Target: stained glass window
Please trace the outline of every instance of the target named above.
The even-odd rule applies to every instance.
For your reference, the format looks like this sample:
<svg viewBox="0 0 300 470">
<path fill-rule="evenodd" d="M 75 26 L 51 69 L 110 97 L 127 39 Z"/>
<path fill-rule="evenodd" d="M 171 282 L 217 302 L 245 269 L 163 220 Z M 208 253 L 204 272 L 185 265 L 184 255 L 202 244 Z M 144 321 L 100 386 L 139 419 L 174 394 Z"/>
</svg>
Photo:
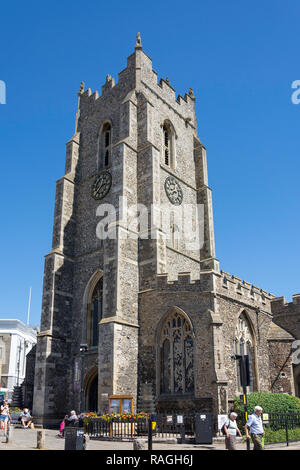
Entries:
<svg viewBox="0 0 300 470">
<path fill-rule="evenodd" d="M 167 319 L 162 329 L 160 350 L 161 352 L 161 393 L 172 393 L 177 394 L 190 393 L 194 393 L 194 367 L 193 363 L 194 353 L 193 355 L 194 344 L 192 335 L 191 326 L 187 319 L 177 311 Z"/>
</svg>

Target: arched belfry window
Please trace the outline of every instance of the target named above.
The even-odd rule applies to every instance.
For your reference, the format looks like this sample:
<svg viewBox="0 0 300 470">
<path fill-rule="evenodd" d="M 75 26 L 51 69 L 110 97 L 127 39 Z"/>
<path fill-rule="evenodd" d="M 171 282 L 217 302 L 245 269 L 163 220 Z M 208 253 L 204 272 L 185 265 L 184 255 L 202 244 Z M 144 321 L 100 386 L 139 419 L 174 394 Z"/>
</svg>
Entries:
<svg viewBox="0 0 300 470">
<path fill-rule="evenodd" d="M 98 337 L 99 321 L 101 320 L 103 313 L 103 276 L 98 281 L 94 288 L 91 296 L 91 300 L 89 306 L 87 331 L 88 333 L 87 337 L 89 347 L 94 347 L 98 346 Z"/>
<path fill-rule="evenodd" d="M 175 162 L 174 153 L 174 139 L 175 135 L 174 130 L 170 122 L 166 121 L 165 121 L 162 127 L 163 131 L 163 142 L 162 146 L 163 152 L 162 151 L 163 157 L 163 163 L 171 168 L 174 168 L 174 160 Z"/>
<path fill-rule="evenodd" d="M 108 122 L 103 125 L 101 135 L 101 140 L 100 144 L 101 148 L 102 163 L 102 167 L 106 167 L 109 166 L 111 159 L 111 129 L 112 131 L 111 124 Z"/>
<path fill-rule="evenodd" d="M 171 244 L 173 249 L 178 250 L 179 248 L 179 229 L 177 225 L 171 223 L 171 228 L 170 226 L 171 232 Z"/>
<path fill-rule="evenodd" d="M 249 391 L 253 393 L 255 386 L 255 379 L 254 375 L 255 365 L 255 352 L 254 339 L 248 322 L 245 316 L 241 315 L 238 320 L 235 332 L 235 354 L 243 356 L 248 355 L 249 359 L 250 377 L 250 382 Z M 236 372 L 237 376 L 237 380 L 238 390 L 242 391 L 240 380 L 239 361 L 236 361 L 237 366 L 237 370 Z"/>
<path fill-rule="evenodd" d="M 194 393 L 194 344 L 192 330 L 190 323 L 184 315 L 178 312 L 176 312 L 168 316 L 162 327 L 159 346 L 160 354 L 160 392 L 164 394 L 175 394 Z"/>
</svg>

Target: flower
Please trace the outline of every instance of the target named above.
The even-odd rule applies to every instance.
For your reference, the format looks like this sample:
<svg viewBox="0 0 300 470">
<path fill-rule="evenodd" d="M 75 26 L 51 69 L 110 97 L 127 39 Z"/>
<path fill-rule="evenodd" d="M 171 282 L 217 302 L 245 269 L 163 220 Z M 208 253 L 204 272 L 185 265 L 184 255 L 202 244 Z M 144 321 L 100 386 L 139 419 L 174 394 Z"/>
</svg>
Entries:
<svg viewBox="0 0 300 470">
<path fill-rule="evenodd" d="M 88 413 L 85 418 L 85 423 L 87 424 L 93 419 L 101 419 L 107 422 L 119 421 L 131 421 L 148 418 L 150 415 L 147 413 L 143 412 L 139 412 L 136 414 L 125 411 L 120 414 L 111 412 L 112 413 L 106 413 L 99 415 L 93 412 Z"/>
</svg>

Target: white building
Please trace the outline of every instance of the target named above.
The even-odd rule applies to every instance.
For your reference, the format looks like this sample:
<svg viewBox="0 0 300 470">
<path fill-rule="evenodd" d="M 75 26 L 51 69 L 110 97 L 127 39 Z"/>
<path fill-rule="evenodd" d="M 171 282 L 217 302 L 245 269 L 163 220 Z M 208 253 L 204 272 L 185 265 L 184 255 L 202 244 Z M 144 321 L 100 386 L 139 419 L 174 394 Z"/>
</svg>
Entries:
<svg viewBox="0 0 300 470">
<path fill-rule="evenodd" d="M 10 400 L 12 397 L 14 386 L 21 385 L 25 377 L 26 367 L 26 356 L 28 353 L 36 343 L 37 338 L 38 327 L 26 326 L 24 323 L 17 319 L 0 319 L 0 394 Z"/>
</svg>

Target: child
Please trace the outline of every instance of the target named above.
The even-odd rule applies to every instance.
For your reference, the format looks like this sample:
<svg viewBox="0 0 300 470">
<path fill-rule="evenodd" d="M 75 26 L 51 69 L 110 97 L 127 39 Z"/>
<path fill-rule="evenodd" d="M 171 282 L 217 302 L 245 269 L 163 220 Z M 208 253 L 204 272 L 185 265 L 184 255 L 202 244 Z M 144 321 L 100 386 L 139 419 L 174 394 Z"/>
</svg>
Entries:
<svg viewBox="0 0 300 470">
<path fill-rule="evenodd" d="M 60 424 L 60 427 L 58 436 L 62 438 L 64 437 L 65 420 L 66 419 L 68 418 L 68 415 L 65 415 L 64 419 L 63 420 Z"/>
</svg>

